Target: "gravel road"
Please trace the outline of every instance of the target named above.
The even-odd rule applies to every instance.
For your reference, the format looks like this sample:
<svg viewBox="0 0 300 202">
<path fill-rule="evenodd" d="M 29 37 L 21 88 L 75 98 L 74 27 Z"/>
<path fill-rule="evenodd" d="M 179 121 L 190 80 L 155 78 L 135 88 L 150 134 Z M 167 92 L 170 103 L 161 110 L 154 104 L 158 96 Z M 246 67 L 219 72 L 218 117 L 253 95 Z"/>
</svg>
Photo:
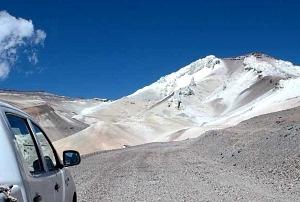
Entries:
<svg viewBox="0 0 300 202">
<path fill-rule="evenodd" d="M 265 115 L 254 118 L 228 129 L 208 132 L 196 139 L 177 142 L 148 144 L 117 150 L 100 152 L 83 157 L 82 163 L 72 170 L 77 186 L 79 201 L 215 201 L 300 201 L 300 107 L 282 112 Z"/>
</svg>

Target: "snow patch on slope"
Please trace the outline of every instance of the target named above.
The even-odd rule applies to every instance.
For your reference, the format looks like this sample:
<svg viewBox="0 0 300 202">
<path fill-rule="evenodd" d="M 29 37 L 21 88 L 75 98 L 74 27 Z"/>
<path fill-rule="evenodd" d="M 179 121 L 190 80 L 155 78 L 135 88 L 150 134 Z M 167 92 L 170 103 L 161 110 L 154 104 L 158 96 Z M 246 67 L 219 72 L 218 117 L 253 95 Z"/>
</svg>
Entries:
<svg viewBox="0 0 300 202">
<path fill-rule="evenodd" d="M 128 97 L 133 97 L 150 90 L 158 93 L 159 97 L 163 97 L 167 96 L 173 92 L 180 89 L 195 83 L 212 74 L 224 74 L 226 71 L 225 66 L 220 59 L 216 58 L 216 57 L 211 55 L 192 63 L 192 64 L 186 66 L 177 71 L 166 76 L 161 78 L 156 82 L 137 91 Z"/>
</svg>

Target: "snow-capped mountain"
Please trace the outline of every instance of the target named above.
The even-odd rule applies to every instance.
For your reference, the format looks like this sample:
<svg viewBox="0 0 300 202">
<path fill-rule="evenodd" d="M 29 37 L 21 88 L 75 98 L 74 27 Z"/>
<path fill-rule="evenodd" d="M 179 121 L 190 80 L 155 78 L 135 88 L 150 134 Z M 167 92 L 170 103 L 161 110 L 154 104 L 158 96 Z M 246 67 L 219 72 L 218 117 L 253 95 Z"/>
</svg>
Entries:
<svg viewBox="0 0 300 202">
<path fill-rule="evenodd" d="M 288 62 L 276 59 L 261 53 L 255 53 L 233 58 L 218 58 L 214 56 L 208 56 L 192 63 L 160 79 L 156 82 L 139 90 L 132 94 L 116 101 L 87 108 L 77 115 L 73 117 L 82 122 L 88 123 L 90 126 L 76 134 L 56 142 L 58 148 L 63 149 L 71 147 L 80 150 L 84 153 L 92 152 L 97 150 L 119 148 L 125 145 L 133 145 L 156 141 L 165 141 L 182 140 L 199 136 L 207 130 L 225 128 L 235 125 L 244 120 L 263 114 L 295 107 L 300 105 L 300 67 Z"/>
<path fill-rule="evenodd" d="M 55 145 L 59 150 L 68 149 L 77 149 L 84 154 L 99 150 L 120 148 L 126 145 L 134 145 L 157 141 L 167 141 L 182 140 L 199 136 L 208 130 L 225 128 L 233 126 L 240 122 L 259 115 L 300 106 L 300 67 L 286 61 L 276 59 L 261 53 L 255 53 L 232 58 L 218 58 L 214 56 L 209 56 L 198 60 L 182 68 L 175 72 L 161 78 L 156 82 L 139 90 L 132 94 L 115 101 L 110 101 L 98 99 L 76 99 L 39 92 L 0 91 L 0 99 L 24 109 L 39 121 L 52 140 L 56 140 Z"/>
</svg>

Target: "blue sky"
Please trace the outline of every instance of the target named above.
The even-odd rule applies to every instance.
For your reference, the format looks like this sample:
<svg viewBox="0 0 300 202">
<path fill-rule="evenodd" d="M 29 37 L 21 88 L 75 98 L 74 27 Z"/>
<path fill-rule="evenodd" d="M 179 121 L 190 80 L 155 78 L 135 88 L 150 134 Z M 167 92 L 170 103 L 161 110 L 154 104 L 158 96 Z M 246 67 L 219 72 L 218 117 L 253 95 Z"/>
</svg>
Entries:
<svg viewBox="0 0 300 202">
<path fill-rule="evenodd" d="M 24 90 L 42 90 L 66 96 L 91 98 L 96 97 L 116 99 L 129 94 L 140 88 L 153 82 L 160 78 L 199 58 L 212 54 L 219 57 L 236 56 L 255 51 L 261 51 L 273 56 L 300 64 L 300 22 L 299 17 L 300 1 L 292 0 L 263 1 L 259 0 L 243 1 L 205 1 L 145 0 L 109 0 L 105 1 L 73 0 L 25 0 L 1 0 L 0 10 L 5 10 L 14 16 L 32 20 L 36 28 L 44 30 L 47 34 L 44 47 L 39 49 L 39 63 L 34 67 L 20 58 L 8 78 L 0 82 L 1 88 Z M 25 73 L 30 69 L 34 70 L 32 74 Z"/>
</svg>

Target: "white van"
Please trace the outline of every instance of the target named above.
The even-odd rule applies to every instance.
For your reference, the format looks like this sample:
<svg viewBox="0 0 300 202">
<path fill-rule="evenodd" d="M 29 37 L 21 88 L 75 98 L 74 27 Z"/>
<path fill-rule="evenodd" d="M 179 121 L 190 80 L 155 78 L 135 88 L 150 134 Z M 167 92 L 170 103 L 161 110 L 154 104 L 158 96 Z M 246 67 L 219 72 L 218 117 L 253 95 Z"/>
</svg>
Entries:
<svg viewBox="0 0 300 202">
<path fill-rule="evenodd" d="M 71 150 L 63 151 L 63 162 L 62 164 L 57 153 L 45 133 L 37 123 L 26 113 L 10 105 L 0 102 L 0 202 L 14 201 L 21 202 L 76 202 L 77 198 L 75 185 L 71 175 L 66 167 L 76 165 L 80 163 L 80 156 L 78 152 Z"/>
</svg>

